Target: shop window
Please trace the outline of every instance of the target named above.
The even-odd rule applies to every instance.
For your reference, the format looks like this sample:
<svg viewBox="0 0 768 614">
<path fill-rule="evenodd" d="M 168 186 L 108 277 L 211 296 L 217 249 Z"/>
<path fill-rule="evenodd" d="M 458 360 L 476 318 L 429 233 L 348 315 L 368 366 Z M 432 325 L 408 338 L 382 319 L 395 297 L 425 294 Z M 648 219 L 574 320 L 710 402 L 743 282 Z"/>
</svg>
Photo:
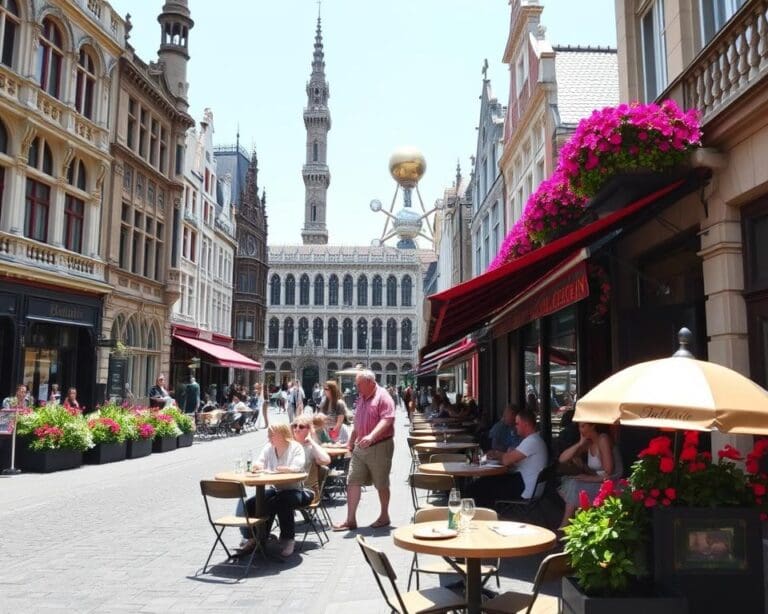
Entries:
<svg viewBox="0 0 768 614">
<path fill-rule="evenodd" d="M 19 11 L 17 5 L 16 0 L 0 0 L 0 63 L 8 67 L 13 68 L 15 56 L 17 33 L 19 32 L 20 24 Z"/>
<path fill-rule="evenodd" d="M 540 338 L 539 321 L 537 320 L 525 326 L 521 333 L 521 339 L 523 370 L 523 403 L 524 407 L 538 416 L 540 415 L 541 401 L 541 387 Z"/>
<path fill-rule="evenodd" d="M 63 57 L 63 39 L 60 29 L 49 17 L 43 20 L 37 55 L 36 74 L 39 85 L 48 94 L 56 98 L 60 97 Z"/>
<path fill-rule="evenodd" d="M 81 49 L 78 56 L 76 80 L 75 107 L 77 111 L 89 119 L 94 119 L 94 93 L 96 86 L 96 76 L 95 63 L 89 50 Z"/>
<path fill-rule="evenodd" d="M 550 416 L 552 441 L 557 441 L 561 431 L 561 425 L 565 417 L 566 423 L 570 422 L 578 392 L 577 349 L 576 339 L 577 333 L 577 310 L 575 305 L 556 313 L 548 318 L 549 332 L 548 336 L 549 342 L 546 354 L 548 358 L 548 401 Z"/>
</svg>

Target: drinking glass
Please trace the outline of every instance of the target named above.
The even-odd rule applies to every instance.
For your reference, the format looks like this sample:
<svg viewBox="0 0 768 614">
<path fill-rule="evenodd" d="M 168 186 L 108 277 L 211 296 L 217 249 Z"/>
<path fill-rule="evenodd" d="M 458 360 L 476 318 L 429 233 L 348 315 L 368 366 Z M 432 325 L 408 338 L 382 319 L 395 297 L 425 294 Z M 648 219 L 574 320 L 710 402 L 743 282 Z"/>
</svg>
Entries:
<svg viewBox="0 0 768 614">
<path fill-rule="evenodd" d="M 475 504 L 474 499 L 470 498 L 462 498 L 461 501 L 461 506 L 460 510 L 461 522 L 463 529 L 468 530 L 470 527 L 470 520 L 474 517 L 475 513 Z"/>
<path fill-rule="evenodd" d="M 238 474 L 243 473 L 243 461 L 242 457 L 238 457 L 235 459 L 234 466 L 234 472 Z"/>
<path fill-rule="evenodd" d="M 461 496 L 459 490 L 456 488 L 452 488 L 450 492 L 448 500 L 449 518 L 449 528 L 454 529 L 458 529 L 458 523 L 459 513 L 461 509 Z"/>
</svg>

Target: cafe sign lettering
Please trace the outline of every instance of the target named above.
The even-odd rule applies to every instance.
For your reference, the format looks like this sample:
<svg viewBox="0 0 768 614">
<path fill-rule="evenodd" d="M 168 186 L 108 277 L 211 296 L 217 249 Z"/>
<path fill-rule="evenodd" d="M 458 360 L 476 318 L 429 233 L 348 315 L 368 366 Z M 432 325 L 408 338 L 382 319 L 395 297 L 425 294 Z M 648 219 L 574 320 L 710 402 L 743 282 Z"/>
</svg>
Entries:
<svg viewBox="0 0 768 614">
<path fill-rule="evenodd" d="M 80 307 L 73 305 L 51 303 L 49 306 L 49 311 L 48 315 L 51 317 L 79 321 L 86 319 L 85 311 Z"/>
</svg>

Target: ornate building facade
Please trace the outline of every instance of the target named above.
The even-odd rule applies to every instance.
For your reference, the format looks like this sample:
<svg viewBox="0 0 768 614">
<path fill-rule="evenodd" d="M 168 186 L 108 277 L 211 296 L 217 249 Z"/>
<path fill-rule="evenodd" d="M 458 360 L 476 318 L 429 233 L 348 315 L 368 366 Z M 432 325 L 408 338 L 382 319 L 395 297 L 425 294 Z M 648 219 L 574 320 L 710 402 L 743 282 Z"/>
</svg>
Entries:
<svg viewBox="0 0 768 614">
<path fill-rule="evenodd" d="M 115 120 L 111 112 L 117 97 L 116 65 L 123 52 L 127 23 L 105 2 L 8 0 L 0 3 L 0 398 L 12 393 L 16 383 L 26 382 L 35 398 L 46 401 L 52 384 L 77 387 L 81 401 L 90 407 L 96 399 L 98 340 L 101 333 L 102 306 L 112 292 L 105 266 L 105 243 L 99 232 L 109 224 L 109 194 L 103 190 L 112 159 L 109 143 Z"/>
</svg>

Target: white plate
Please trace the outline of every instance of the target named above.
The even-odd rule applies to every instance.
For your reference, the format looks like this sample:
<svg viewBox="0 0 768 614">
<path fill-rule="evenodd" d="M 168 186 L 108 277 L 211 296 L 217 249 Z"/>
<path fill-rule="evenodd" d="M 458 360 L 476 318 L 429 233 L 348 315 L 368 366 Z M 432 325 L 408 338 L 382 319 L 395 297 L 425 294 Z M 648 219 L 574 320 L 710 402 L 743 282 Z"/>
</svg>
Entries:
<svg viewBox="0 0 768 614">
<path fill-rule="evenodd" d="M 446 539 L 454 537 L 458 535 L 458 533 L 456 529 L 429 527 L 420 527 L 413 530 L 413 537 L 420 539 Z"/>
</svg>

